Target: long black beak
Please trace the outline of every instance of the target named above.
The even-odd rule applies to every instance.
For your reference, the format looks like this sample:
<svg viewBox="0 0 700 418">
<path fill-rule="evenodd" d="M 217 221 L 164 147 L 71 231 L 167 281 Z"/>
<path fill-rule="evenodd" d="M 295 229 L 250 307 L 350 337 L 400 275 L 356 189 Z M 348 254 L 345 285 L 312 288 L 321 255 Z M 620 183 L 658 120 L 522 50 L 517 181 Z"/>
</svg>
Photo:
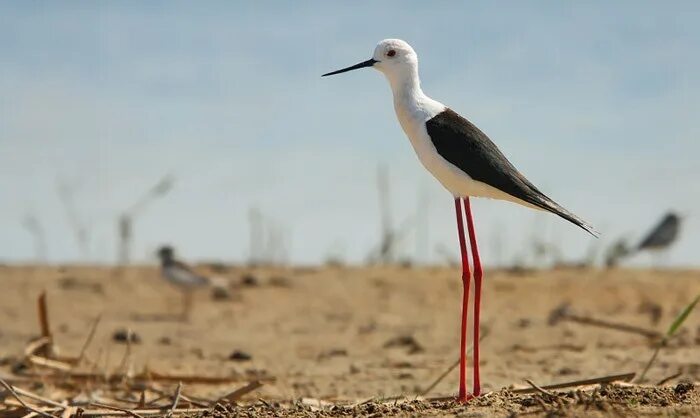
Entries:
<svg viewBox="0 0 700 418">
<path fill-rule="evenodd" d="M 372 59 L 368 60 L 349 67 L 335 71 L 327 73 L 322 75 L 322 77 L 333 75 L 358 69 L 367 67 L 371 67 L 376 63 L 379 61 Z"/>
</svg>

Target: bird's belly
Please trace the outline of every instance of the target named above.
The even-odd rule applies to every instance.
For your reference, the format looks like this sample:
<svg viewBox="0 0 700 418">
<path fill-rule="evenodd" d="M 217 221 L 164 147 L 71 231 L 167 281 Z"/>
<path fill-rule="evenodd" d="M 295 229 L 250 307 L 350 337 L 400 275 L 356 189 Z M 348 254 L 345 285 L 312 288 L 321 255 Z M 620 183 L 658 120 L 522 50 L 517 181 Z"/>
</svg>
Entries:
<svg viewBox="0 0 700 418">
<path fill-rule="evenodd" d="M 419 159 L 425 168 L 451 193 L 455 196 L 463 197 L 466 196 L 473 196 L 494 197 L 488 189 L 491 187 L 481 182 L 475 180 L 447 161 L 435 151 L 430 153 L 419 155 Z"/>
</svg>

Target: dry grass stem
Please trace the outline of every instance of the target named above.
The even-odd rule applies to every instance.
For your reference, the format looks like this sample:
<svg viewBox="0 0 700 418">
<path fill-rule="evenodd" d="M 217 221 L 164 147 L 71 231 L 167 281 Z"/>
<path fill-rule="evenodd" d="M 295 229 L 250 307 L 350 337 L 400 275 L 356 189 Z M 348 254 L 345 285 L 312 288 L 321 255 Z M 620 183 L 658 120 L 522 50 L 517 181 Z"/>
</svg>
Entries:
<svg viewBox="0 0 700 418">
<path fill-rule="evenodd" d="M 168 414 L 168 416 L 172 416 L 173 412 L 174 411 L 175 411 L 178 405 L 180 399 L 182 387 L 182 383 L 180 381 L 177 386 L 172 405 Z"/>
<path fill-rule="evenodd" d="M 83 359 L 87 350 L 93 339 L 96 332 L 98 326 L 101 321 L 102 316 L 100 313 L 95 319 L 92 324 L 90 331 L 84 343 L 76 360 L 76 363 L 80 363 Z"/>
<path fill-rule="evenodd" d="M 263 386 L 263 384 L 259 381 L 253 381 L 244 386 L 229 393 L 223 396 L 213 403 L 212 405 L 225 400 L 232 402 L 234 402 L 242 397 L 247 394 Z"/>
<path fill-rule="evenodd" d="M 41 334 L 44 338 L 48 339 L 48 343 L 40 348 L 40 353 L 47 357 L 53 357 L 53 341 L 49 323 L 46 292 L 44 290 L 38 298 L 37 302 L 38 316 Z"/>
<path fill-rule="evenodd" d="M 635 373 L 627 373 L 621 374 L 610 375 L 588 379 L 584 379 L 561 383 L 548 385 L 540 387 L 540 389 L 559 389 L 597 384 L 607 384 L 620 381 L 628 382 L 635 377 Z M 540 390 L 533 388 L 526 388 L 522 389 L 514 389 L 510 391 L 517 394 L 526 394 L 538 392 Z"/>
<path fill-rule="evenodd" d="M 526 384 L 527 383 L 533 388 L 542 394 L 552 397 L 555 397 L 555 395 L 534 383 L 533 381 L 529 379 L 525 379 Z"/>
<path fill-rule="evenodd" d="M 93 402 L 89 405 L 94 406 L 101 408 L 108 409 L 108 410 L 121 412 L 129 416 L 136 418 L 144 418 L 143 416 L 136 412 L 126 409 L 106 404 L 97 402 Z"/>
<path fill-rule="evenodd" d="M 0 380 L 0 384 L 5 387 L 16 400 L 26 409 L 32 412 L 42 416 L 51 417 L 56 417 L 49 413 L 43 411 L 34 406 L 28 404 L 23 400 L 21 398 L 11 385 L 10 385 L 3 380 Z"/>
</svg>

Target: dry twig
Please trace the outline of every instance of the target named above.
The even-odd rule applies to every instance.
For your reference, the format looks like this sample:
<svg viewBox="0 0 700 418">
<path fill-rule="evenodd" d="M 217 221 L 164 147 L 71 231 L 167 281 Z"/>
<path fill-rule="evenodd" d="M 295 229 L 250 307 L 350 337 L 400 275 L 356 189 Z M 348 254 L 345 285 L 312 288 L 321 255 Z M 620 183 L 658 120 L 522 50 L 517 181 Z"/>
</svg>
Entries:
<svg viewBox="0 0 700 418">
<path fill-rule="evenodd" d="M 87 382 L 120 383 L 126 380 L 134 384 L 142 384 L 155 381 L 166 383 L 168 382 L 172 383 L 176 382 L 215 385 L 239 382 L 244 379 L 240 376 L 225 377 L 211 376 L 181 375 L 171 375 L 152 372 L 145 372 L 134 376 L 130 376 L 120 373 L 113 374 L 94 372 L 88 372 L 71 371 L 64 373 L 25 373 L 22 379 L 43 379 L 47 382 L 58 384 L 63 384 L 75 382 Z M 255 379 L 265 383 L 274 382 L 275 377 L 258 377 Z"/>
<path fill-rule="evenodd" d="M 13 387 L 16 393 L 26 397 L 55 407 L 64 408 L 65 405 L 47 398 L 41 396 L 32 392 L 22 389 L 18 387 Z"/>
<path fill-rule="evenodd" d="M 552 311 L 549 316 L 548 321 L 550 326 L 555 325 L 562 320 L 575 322 L 581 324 L 599 327 L 625 332 L 641 335 L 651 339 L 660 339 L 664 336 L 660 332 L 623 323 L 618 323 L 587 316 L 579 315 L 572 313 L 568 303 L 564 303 Z"/>
<path fill-rule="evenodd" d="M 70 418 L 76 416 L 77 416 L 78 412 L 80 408 L 79 407 L 71 406 L 67 406 L 63 411 L 61 417 L 62 418 Z"/>
<path fill-rule="evenodd" d="M 5 387 L 16 400 L 26 409 L 36 414 L 48 417 L 55 418 L 55 416 L 28 404 L 23 400 L 21 398 L 13 388 L 12 386 L 7 383 L 3 380 L 0 380 L 0 384 Z"/>
<path fill-rule="evenodd" d="M 35 365 L 57 370 L 65 372 L 66 371 L 70 371 L 72 368 L 71 364 L 65 362 L 44 357 L 35 355 L 31 355 L 26 358 L 29 362 Z"/>
<path fill-rule="evenodd" d="M 143 416 L 136 412 L 126 409 L 106 404 L 98 402 L 91 402 L 90 405 L 114 411 L 116 411 L 124 413 L 134 418 L 144 418 Z"/>
<path fill-rule="evenodd" d="M 223 396 L 217 400 L 212 403 L 211 406 L 224 400 L 231 401 L 229 402 L 234 402 L 239 399 L 246 394 L 251 392 L 263 386 L 263 384 L 259 381 L 253 381 L 244 386 L 233 391 Z"/>
<path fill-rule="evenodd" d="M 596 384 L 605 384 L 619 381 L 623 381 L 627 382 L 631 380 L 635 377 L 635 373 L 627 373 L 623 374 L 611 375 L 594 378 L 578 380 L 567 382 L 542 386 L 541 389 L 558 389 Z M 526 394 L 538 392 L 538 390 L 533 388 L 524 388 L 522 389 L 515 389 L 511 390 L 512 393 L 521 394 Z"/>
<path fill-rule="evenodd" d="M 679 371 L 673 374 L 662 379 L 656 383 L 656 386 L 660 386 L 666 383 L 671 380 L 681 376 L 683 373 L 682 369 L 681 371 L 680 369 Z"/>
<path fill-rule="evenodd" d="M 533 388 L 542 394 L 546 395 L 550 397 L 555 397 L 557 396 L 534 383 L 533 381 L 529 379 L 525 379 L 525 383 L 526 382 Z"/>
<path fill-rule="evenodd" d="M 162 409 L 147 409 L 127 410 L 127 412 L 116 411 L 105 408 L 100 410 L 84 410 L 81 417 L 93 417 L 116 416 L 127 416 L 137 414 L 144 416 L 149 415 L 155 415 L 164 413 Z M 205 412 L 209 410 L 208 408 L 185 408 L 181 409 L 177 409 L 173 411 L 174 414 L 187 413 L 193 414 L 196 413 Z"/>
<path fill-rule="evenodd" d="M 37 301 L 38 314 L 41 333 L 42 337 L 46 338 L 49 342 L 41 347 L 41 353 L 46 357 L 51 357 L 53 354 L 53 341 L 50 329 L 48 317 L 48 311 L 46 299 L 46 293 L 44 290 L 40 295 Z"/>
<path fill-rule="evenodd" d="M 169 412 L 168 411 L 168 416 L 172 416 L 173 415 L 173 411 L 175 411 L 179 402 L 181 394 L 182 387 L 182 383 L 180 381 L 177 386 L 172 405 Z"/>
<path fill-rule="evenodd" d="M 24 351 L 25 357 L 28 357 L 35 354 L 39 349 L 50 343 L 50 339 L 47 337 L 40 337 L 32 341 L 26 346 Z"/>
<path fill-rule="evenodd" d="M 102 317 L 101 313 L 95 319 L 92 324 L 90 331 L 80 351 L 80 353 L 76 360 L 76 364 L 79 364 L 83 359 L 85 355 L 87 349 L 91 343 Z"/>
</svg>

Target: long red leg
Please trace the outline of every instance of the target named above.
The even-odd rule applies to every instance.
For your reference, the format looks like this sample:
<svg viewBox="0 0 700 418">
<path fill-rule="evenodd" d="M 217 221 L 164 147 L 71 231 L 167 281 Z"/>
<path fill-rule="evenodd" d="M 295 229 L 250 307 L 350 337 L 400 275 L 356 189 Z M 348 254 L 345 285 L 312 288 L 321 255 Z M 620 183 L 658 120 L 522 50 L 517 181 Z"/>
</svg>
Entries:
<svg viewBox="0 0 700 418">
<path fill-rule="evenodd" d="M 460 198 L 455 198 L 455 207 L 460 247 L 462 266 L 463 297 L 462 304 L 461 329 L 460 354 L 460 382 L 458 400 L 460 402 L 465 402 L 469 399 L 466 390 L 466 355 L 467 333 L 468 308 L 470 285 L 470 274 L 464 230 L 462 206 Z"/>
<path fill-rule="evenodd" d="M 474 267 L 474 288 L 475 298 L 474 302 L 473 335 L 474 346 L 473 353 L 473 396 L 478 396 L 480 392 L 479 352 L 480 305 L 482 282 L 482 268 L 479 255 L 478 248 L 472 215 L 469 197 L 464 197 L 464 203 L 465 209 L 472 256 Z"/>
</svg>

